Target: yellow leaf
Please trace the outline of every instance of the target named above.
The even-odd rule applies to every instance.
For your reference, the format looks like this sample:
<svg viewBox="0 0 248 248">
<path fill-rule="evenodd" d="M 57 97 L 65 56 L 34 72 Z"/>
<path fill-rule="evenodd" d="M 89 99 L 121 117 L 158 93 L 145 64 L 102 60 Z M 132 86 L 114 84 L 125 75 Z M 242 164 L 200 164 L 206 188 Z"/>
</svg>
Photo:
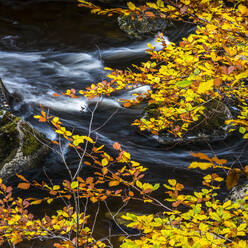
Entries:
<svg viewBox="0 0 248 248">
<path fill-rule="evenodd" d="M 37 205 L 41 203 L 43 201 L 41 200 L 37 200 L 32 202 L 31 201 L 31 205 Z"/>
<path fill-rule="evenodd" d="M 54 189 L 55 191 L 60 189 L 60 186 L 58 185 L 54 185 L 53 187 L 53 191 Z"/>
<path fill-rule="evenodd" d="M 95 143 L 92 138 L 91 138 L 87 136 L 83 136 L 81 137 L 91 143 Z"/>
<path fill-rule="evenodd" d="M 198 88 L 197 93 L 201 94 L 204 93 L 205 93 L 213 88 L 214 82 L 214 80 L 210 79 L 212 80 L 209 80 L 205 82 L 201 82 Z"/>
<path fill-rule="evenodd" d="M 245 6 L 241 4 L 238 6 L 238 8 L 239 12 L 243 15 L 248 15 L 248 8 Z"/>
<path fill-rule="evenodd" d="M 71 184 L 71 188 L 74 189 L 78 187 L 78 181 L 73 181 Z"/>
<path fill-rule="evenodd" d="M 136 7 L 132 2 L 128 2 L 127 5 L 129 9 L 133 11 L 134 9 L 135 11 Z"/>
<path fill-rule="evenodd" d="M 189 166 L 188 168 L 199 168 L 203 170 L 205 170 L 212 167 L 213 165 L 212 163 L 204 162 L 192 162 Z"/>
<path fill-rule="evenodd" d="M 170 185 L 175 186 L 177 182 L 176 181 L 175 179 L 169 179 L 168 182 Z"/>
<path fill-rule="evenodd" d="M 108 165 L 109 162 L 108 161 L 106 158 L 103 158 L 101 162 L 102 166 L 104 166 Z"/>
</svg>

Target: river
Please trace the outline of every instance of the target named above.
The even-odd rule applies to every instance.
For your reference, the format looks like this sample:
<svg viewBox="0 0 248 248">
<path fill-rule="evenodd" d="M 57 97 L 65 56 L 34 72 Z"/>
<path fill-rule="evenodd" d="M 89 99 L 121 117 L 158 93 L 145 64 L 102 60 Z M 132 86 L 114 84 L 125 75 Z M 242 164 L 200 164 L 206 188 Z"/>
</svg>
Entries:
<svg viewBox="0 0 248 248">
<path fill-rule="evenodd" d="M 90 109 L 93 103 L 84 98 L 73 99 L 66 97 L 54 98 L 53 93 L 59 93 L 69 88 L 82 89 L 106 77 L 105 66 L 116 68 L 124 68 L 145 58 L 146 43 L 151 43 L 159 49 L 154 37 L 141 41 L 132 40 L 120 31 L 114 18 L 92 15 L 86 10 L 73 3 L 59 2 L 55 3 L 43 2 L 43 3 L 16 5 L 6 5 L 0 4 L 0 76 L 10 92 L 15 92 L 23 97 L 23 101 L 15 104 L 14 109 L 16 113 L 24 118 L 51 139 L 55 138 L 55 134 L 49 127 L 34 120 L 33 115 L 40 113 L 40 104 L 54 114 L 60 117 L 66 126 L 77 129 L 83 133 L 87 132 L 90 118 Z M 142 108 L 130 109 L 125 109 L 120 106 L 118 98 L 130 98 L 132 92 L 125 92 L 120 95 L 104 98 L 95 115 L 93 123 L 93 129 L 99 127 L 114 113 L 110 121 L 95 133 L 93 137 L 98 137 L 99 145 L 104 144 L 109 150 L 114 142 L 119 142 L 126 150 L 132 154 L 133 158 L 149 168 L 148 180 L 152 182 L 165 182 L 169 178 L 178 178 L 192 190 L 199 181 L 199 173 L 190 171 L 186 168 L 192 160 L 190 151 L 206 153 L 228 159 L 231 164 L 248 163 L 248 158 L 244 141 L 235 136 L 220 142 L 212 144 L 204 143 L 192 145 L 187 144 L 173 147 L 168 147 L 157 144 L 156 140 L 142 136 L 130 125 L 132 121 L 142 114 Z M 46 172 L 51 179 L 57 181 L 64 177 L 65 171 L 62 163 L 55 156 L 50 156 L 44 165 Z M 190 31 L 188 26 L 182 26 L 169 34 L 168 40 L 174 42 Z M 43 170 L 39 168 L 27 172 L 27 176 L 33 179 L 39 179 L 44 178 Z M 78 165 L 72 163 L 71 167 Z"/>
</svg>

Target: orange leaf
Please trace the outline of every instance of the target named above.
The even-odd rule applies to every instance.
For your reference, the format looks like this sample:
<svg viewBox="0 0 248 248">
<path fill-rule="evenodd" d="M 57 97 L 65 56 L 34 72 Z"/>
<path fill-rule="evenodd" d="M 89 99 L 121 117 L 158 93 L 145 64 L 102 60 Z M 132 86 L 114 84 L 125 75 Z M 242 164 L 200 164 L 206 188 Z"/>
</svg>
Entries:
<svg viewBox="0 0 248 248">
<path fill-rule="evenodd" d="M 184 187 L 185 186 L 179 183 L 177 183 L 176 186 L 176 190 L 181 191 Z"/>
<path fill-rule="evenodd" d="M 108 172 L 108 168 L 107 167 L 103 167 L 102 170 L 103 175 L 106 175 Z"/>
<path fill-rule="evenodd" d="M 218 87 L 222 84 L 222 80 L 219 78 L 215 78 L 214 81 L 214 86 Z"/>
<path fill-rule="evenodd" d="M 229 170 L 226 180 L 226 185 L 228 190 L 230 190 L 235 186 L 237 185 L 239 178 L 239 174 L 234 170 Z"/>
<path fill-rule="evenodd" d="M 16 175 L 17 177 L 26 182 L 29 182 L 26 178 L 21 175 L 17 174 Z"/>
<path fill-rule="evenodd" d="M 248 166 L 247 164 L 244 168 L 244 172 L 248 177 Z"/>
<path fill-rule="evenodd" d="M 18 188 L 23 189 L 25 190 L 30 188 L 30 183 L 19 183 L 18 186 Z"/>
<path fill-rule="evenodd" d="M 122 106 L 127 108 L 131 106 L 131 103 L 127 102 L 123 104 L 124 105 Z"/>
<path fill-rule="evenodd" d="M 196 153 L 190 152 L 190 153 L 193 157 L 197 157 L 201 159 L 210 161 L 211 162 L 212 161 L 206 154 L 202 153 Z"/>
<path fill-rule="evenodd" d="M 121 148 L 121 145 L 117 142 L 116 141 L 113 145 L 113 147 L 115 150 L 119 150 L 120 152 Z"/>
<path fill-rule="evenodd" d="M 213 158 L 212 156 L 212 161 L 220 165 L 222 165 L 228 162 L 227 161 L 226 159 L 220 159 L 215 156 Z"/>
<path fill-rule="evenodd" d="M 153 18 L 155 17 L 155 14 L 154 13 L 150 11 L 146 11 L 145 14 L 147 16 Z"/>
<path fill-rule="evenodd" d="M 110 187 L 119 185 L 119 181 L 110 181 L 109 184 Z"/>
<path fill-rule="evenodd" d="M 134 195 L 135 194 L 131 191 L 129 191 L 129 196 L 133 197 Z"/>
<path fill-rule="evenodd" d="M 46 122 L 48 120 L 46 118 L 42 117 L 40 117 L 39 120 L 39 122 Z"/>
<path fill-rule="evenodd" d="M 175 207 L 179 206 L 182 202 L 179 200 L 173 203 L 172 204 L 173 207 Z"/>
<path fill-rule="evenodd" d="M 56 93 L 51 94 L 56 97 L 60 96 L 60 94 Z"/>
<path fill-rule="evenodd" d="M 94 203 L 98 201 L 99 200 L 95 197 L 91 197 L 90 199 L 92 203 Z"/>
<path fill-rule="evenodd" d="M 58 141 L 54 140 L 50 141 L 54 144 L 59 145 Z"/>
</svg>

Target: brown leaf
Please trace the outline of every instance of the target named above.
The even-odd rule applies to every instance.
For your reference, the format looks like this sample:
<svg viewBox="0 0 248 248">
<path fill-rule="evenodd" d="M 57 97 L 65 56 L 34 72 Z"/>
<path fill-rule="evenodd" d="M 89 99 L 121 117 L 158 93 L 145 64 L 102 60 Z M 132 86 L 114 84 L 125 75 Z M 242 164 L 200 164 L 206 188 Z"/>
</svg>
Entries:
<svg viewBox="0 0 248 248">
<path fill-rule="evenodd" d="M 239 174 L 234 170 L 229 170 L 226 180 L 226 185 L 228 190 L 230 191 L 233 187 L 237 185 L 239 178 Z"/>
<path fill-rule="evenodd" d="M 222 80 L 219 78 L 215 78 L 214 81 L 214 86 L 218 87 L 222 84 Z"/>
</svg>

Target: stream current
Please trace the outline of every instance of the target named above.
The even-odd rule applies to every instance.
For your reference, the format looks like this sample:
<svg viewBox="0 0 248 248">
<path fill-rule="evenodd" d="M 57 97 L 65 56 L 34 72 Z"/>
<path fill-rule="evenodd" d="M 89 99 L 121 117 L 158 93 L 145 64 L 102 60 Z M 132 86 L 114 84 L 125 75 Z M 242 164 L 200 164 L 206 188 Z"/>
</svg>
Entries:
<svg viewBox="0 0 248 248">
<path fill-rule="evenodd" d="M 126 35 L 119 30 L 115 19 L 93 15 L 87 10 L 78 8 L 76 4 L 62 2 L 48 3 L 32 3 L 20 5 L 5 5 L 0 2 L 0 76 L 10 92 L 15 92 L 22 96 L 23 100 L 14 106 L 15 112 L 20 115 L 51 139 L 55 138 L 55 134 L 49 127 L 34 120 L 33 115 L 40 113 L 40 103 L 53 114 L 59 116 L 66 126 L 76 129 L 83 133 L 87 133 L 90 117 L 90 109 L 95 103 L 84 98 L 75 99 L 66 97 L 54 98 L 53 93 L 58 93 L 73 88 L 77 90 L 87 87 L 92 83 L 100 81 L 106 77 L 105 66 L 116 68 L 124 68 L 145 59 L 146 43 L 152 43 L 158 50 L 160 46 L 153 37 L 143 41 L 130 40 Z M 142 114 L 142 108 L 130 109 L 123 109 L 118 102 L 118 98 L 131 98 L 133 92 L 125 92 L 118 95 L 103 99 L 94 115 L 93 129 L 100 127 L 112 114 L 116 112 L 108 123 L 98 130 L 93 138 L 98 137 L 99 145 L 104 144 L 109 150 L 114 142 L 119 142 L 126 150 L 132 154 L 133 158 L 149 168 L 149 180 L 155 182 L 164 182 L 169 178 L 181 178 L 188 187 L 194 187 L 194 181 L 199 180 L 199 175 L 187 170 L 187 167 L 192 160 L 189 151 L 202 152 L 228 159 L 232 163 L 247 163 L 248 158 L 244 141 L 237 137 L 233 137 L 224 141 L 213 144 L 187 145 L 172 147 L 165 147 L 158 144 L 154 139 L 142 136 L 130 125 L 132 121 Z M 51 155 L 44 165 L 50 178 L 56 180 L 64 177 L 64 168 L 62 163 Z M 170 32 L 168 39 L 174 42 L 191 31 L 188 26 L 182 26 Z M 42 169 L 37 169 L 29 172 L 32 177 L 38 179 L 42 176 Z M 143 86 L 139 91 L 145 90 Z"/>
</svg>

